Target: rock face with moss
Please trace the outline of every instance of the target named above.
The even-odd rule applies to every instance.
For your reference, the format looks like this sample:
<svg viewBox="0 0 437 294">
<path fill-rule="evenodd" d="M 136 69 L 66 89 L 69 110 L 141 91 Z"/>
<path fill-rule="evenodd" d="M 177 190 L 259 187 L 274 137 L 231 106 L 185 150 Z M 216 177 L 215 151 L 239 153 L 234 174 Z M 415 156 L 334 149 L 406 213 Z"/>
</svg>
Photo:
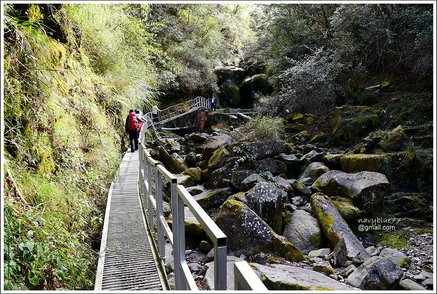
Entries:
<svg viewBox="0 0 437 294">
<path fill-rule="evenodd" d="M 312 186 L 313 190 L 322 192 L 328 195 L 335 196 L 345 196 L 351 198 L 356 206 L 365 210 L 376 210 L 382 207 L 384 197 L 390 192 L 390 184 L 387 179 L 386 176 L 380 173 L 372 172 L 346 173 L 337 170 L 333 170 L 324 174 L 317 179 Z"/>
<path fill-rule="evenodd" d="M 266 182 L 262 182 L 255 185 L 255 187 L 248 191 L 246 195 L 247 205 L 256 213 L 277 233 L 281 233 L 282 223 L 282 219 L 283 203 L 287 196 L 287 193 L 279 189 L 273 184 Z"/>
<path fill-rule="evenodd" d="M 291 217 L 291 221 L 286 225 L 284 230 L 283 235 L 300 250 L 307 255 L 311 251 L 320 248 L 321 242 L 321 232 L 318 221 L 309 213 L 303 210 L 297 210 L 292 213 Z"/>
<path fill-rule="evenodd" d="M 318 291 L 327 290 L 347 290 L 352 291 L 356 289 L 345 284 L 341 283 L 322 274 L 311 270 L 280 264 L 264 265 L 253 263 L 251 265 L 258 274 L 263 282 L 269 290 L 320 290 Z"/>
<path fill-rule="evenodd" d="M 329 198 L 325 195 L 321 193 L 316 193 L 311 196 L 311 205 L 324 234 L 333 248 L 334 248 L 341 239 L 343 239 L 345 244 L 346 254 L 349 259 L 353 259 L 364 260 L 370 257 L 363 246 L 346 223 Z"/>
<path fill-rule="evenodd" d="M 265 222 L 245 204 L 237 200 L 229 199 L 221 206 L 215 220 L 218 225 L 228 237 L 228 246 L 230 250 L 243 250 L 246 254 L 251 255 L 258 253 L 271 253 L 275 255 L 291 261 L 300 261 L 305 259 L 302 253 L 291 243 L 284 237 L 275 233 L 269 225 Z"/>
<path fill-rule="evenodd" d="M 393 261 L 388 258 L 384 258 L 377 256 L 372 257 L 366 261 L 359 267 L 347 278 L 346 282 L 350 285 L 366 290 L 385 290 L 396 289 L 402 276 L 403 276 L 403 272 Z"/>
</svg>

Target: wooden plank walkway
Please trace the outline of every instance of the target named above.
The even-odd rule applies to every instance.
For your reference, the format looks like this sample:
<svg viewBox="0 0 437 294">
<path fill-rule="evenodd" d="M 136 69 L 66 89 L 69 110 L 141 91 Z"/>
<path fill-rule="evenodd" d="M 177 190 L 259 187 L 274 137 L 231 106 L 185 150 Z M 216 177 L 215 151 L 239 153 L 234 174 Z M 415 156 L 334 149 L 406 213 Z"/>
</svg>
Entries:
<svg viewBox="0 0 437 294">
<path fill-rule="evenodd" d="M 156 264 L 152 247 L 146 231 L 146 224 L 141 209 L 138 191 L 139 164 L 138 151 L 134 153 L 127 152 L 124 157 L 120 167 L 118 179 L 114 181 L 110 192 L 108 196 L 108 203 L 102 239 L 101 252 L 97 273 L 95 290 L 166 290 L 159 271 Z"/>
</svg>

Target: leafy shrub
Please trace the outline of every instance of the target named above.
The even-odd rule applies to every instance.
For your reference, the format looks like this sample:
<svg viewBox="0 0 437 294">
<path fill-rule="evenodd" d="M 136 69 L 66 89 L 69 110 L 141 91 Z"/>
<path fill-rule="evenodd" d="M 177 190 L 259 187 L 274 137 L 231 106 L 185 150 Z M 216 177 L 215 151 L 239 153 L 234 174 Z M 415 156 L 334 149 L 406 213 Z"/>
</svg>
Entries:
<svg viewBox="0 0 437 294">
<path fill-rule="evenodd" d="M 239 139 L 243 141 L 257 141 L 255 140 L 264 141 L 275 141 L 280 140 L 283 136 L 284 132 L 283 119 L 279 117 L 257 116 L 247 123 L 240 128 L 239 133 L 242 135 Z"/>
</svg>

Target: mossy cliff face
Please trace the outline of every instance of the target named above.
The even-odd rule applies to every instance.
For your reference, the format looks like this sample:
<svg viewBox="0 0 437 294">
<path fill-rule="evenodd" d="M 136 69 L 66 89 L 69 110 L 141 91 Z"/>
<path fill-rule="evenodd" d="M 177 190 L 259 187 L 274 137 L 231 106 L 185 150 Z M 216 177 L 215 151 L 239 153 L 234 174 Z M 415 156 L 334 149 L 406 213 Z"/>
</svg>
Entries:
<svg viewBox="0 0 437 294">
<path fill-rule="evenodd" d="M 111 31 L 104 22 L 116 19 L 120 20 L 121 10 L 112 6 L 113 14 L 104 14 L 98 6 L 55 5 L 43 4 L 5 5 L 4 69 L 5 77 L 4 97 L 5 145 L 4 163 L 5 173 L 5 264 L 5 290 L 44 289 L 93 289 L 103 215 L 109 186 L 121 159 L 120 151 L 124 149 L 123 143 L 125 114 L 129 107 L 140 106 L 140 101 L 135 98 L 135 87 L 126 76 L 120 79 L 121 61 L 112 55 L 93 55 L 99 50 L 106 50 L 108 46 L 92 46 L 100 39 L 92 28 L 102 21 L 101 32 L 107 34 L 105 42 L 119 42 L 120 38 L 114 36 L 121 31 Z M 118 60 L 104 63 L 105 58 Z M 143 92 L 140 98 L 148 95 Z"/>
<path fill-rule="evenodd" d="M 291 261 L 300 261 L 305 259 L 302 253 L 292 244 L 283 237 L 275 233 L 259 216 L 243 203 L 233 199 L 228 199 L 221 207 L 215 221 L 218 225 L 228 237 L 228 246 L 230 250 L 245 250 L 248 254 L 265 253 L 271 253 Z"/>
</svg>

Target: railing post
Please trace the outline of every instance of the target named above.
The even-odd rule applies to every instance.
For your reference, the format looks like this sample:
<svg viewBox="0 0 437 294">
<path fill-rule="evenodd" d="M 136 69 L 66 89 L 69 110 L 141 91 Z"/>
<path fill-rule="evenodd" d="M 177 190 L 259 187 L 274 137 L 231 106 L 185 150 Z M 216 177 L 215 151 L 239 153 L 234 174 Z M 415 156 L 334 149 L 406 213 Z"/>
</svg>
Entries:
<svg viewBox="0 0 437 294">
<path fill-rule="evenodd" d="M 149 187 L 148 194 L 148 215 L 150 227 L 151 231 L 153 232 L 155 231 L 153 215 L 152 195 L 152 185 L 153 167 L 152 165 L 149 161 L 148 166 L 148 189 Z"/>
<path fill-rule="evenodd" d="M 158 251 L 160 256 L 164 263 L 166 258 L 165 253 L 165 249 L 164 230 L 163 226 L 161 223 L 161 219 L 163 216 L 163 212 L 162 191 L 162 176 L 161 174 L 155 166 L 156 174 L 156 196 L 157 218 L 158 240 Z"/>
<path fill-rule="evenodd" d="M 214 290 L 227 290 L 227 253 L 226 238 L 217 240 L 217 245 L 214 250 Z"/>
<path fill-rule="evenodd" d="M 181 264 L 185 259 L 185 226 L 184 203 L 183 201 L 176 192 L 176 216 L 177 220 L 175 224 L 173 219 L 173 226 L 175 226 L 174 234 L 175 245 L 174 249 L 175 259 L 175 282 L 176 290 L 186 290 L 185 280 L 183 276 L 182 268 Z"/>
<path fill-rule="evenodd" d="M 147 183 L 147 187 L 146 184 L 146 180 L 148 180 L 149 174 L 149 167 L 148 169 L 149 163 L 146 157 L 143 163 L 144 167 L 144 179 L 143 177 L 144 193 L 143 195 L 144 199 L 144 207 L 146 210 L 147 212 L 149 204 L 148 201 L 148 196 L 150 187 Z"/>
</svg>

